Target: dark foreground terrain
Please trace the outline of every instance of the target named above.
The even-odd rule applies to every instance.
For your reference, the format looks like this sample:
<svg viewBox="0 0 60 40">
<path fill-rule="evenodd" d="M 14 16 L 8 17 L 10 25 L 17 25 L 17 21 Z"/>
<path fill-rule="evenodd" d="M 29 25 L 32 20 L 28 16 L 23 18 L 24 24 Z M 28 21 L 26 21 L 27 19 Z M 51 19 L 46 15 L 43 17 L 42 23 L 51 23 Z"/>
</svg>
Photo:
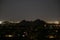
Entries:
<svg viewBox="0 0 60 40">
<path fill-rule="evenodd" d="M 38 19 L 34 21 L 27 21 L 23 20 L 19 23 L 11 23 L 7 21 L 3 22 L 3 24 L 0 24 L 0 40 L 60 40 L 60 24 L 49 24 L 44 21 Z"/>
</svg>

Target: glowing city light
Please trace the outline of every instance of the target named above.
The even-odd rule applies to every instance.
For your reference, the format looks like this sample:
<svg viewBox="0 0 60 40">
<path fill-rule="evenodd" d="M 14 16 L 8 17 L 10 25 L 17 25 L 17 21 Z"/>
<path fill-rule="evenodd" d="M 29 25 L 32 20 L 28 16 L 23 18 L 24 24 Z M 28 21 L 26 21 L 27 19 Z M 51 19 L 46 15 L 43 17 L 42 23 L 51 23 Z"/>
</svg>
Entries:
<svg viewBox="0 0 60 40">
<path fill-rule="evenodd" d="M 25 35 L 22 35 L 22 37 L 25 37 Z"/>
<path fill-rule="evenodd" d="M 20 21 L 8 21 L 11 23 L 20 23 Z"/>
<path fill-rule="evenodd" d="M 55 24 L 59 24 L 59 21 L 55 21 Z"/>
<path fill-rule="evenodd" d="M 54 36 L 50 35 L 49 38 L 56 38 Z"/>
<path fill-rule="evenodd" d="M 4 21 L 0 21 L 0 24 L 4 23 L 2 22 Z"/>
<path fill-rule="evenodd" d="M 55 24 L 59 24 L 59 21 L 47 21 L 47 23 L 53 24 L 51 23 Z"/>
<path fill-rule="evenodd" d="M 5 37 L 13 37 L 13 35 L 5 35 Z"/>
</svg>

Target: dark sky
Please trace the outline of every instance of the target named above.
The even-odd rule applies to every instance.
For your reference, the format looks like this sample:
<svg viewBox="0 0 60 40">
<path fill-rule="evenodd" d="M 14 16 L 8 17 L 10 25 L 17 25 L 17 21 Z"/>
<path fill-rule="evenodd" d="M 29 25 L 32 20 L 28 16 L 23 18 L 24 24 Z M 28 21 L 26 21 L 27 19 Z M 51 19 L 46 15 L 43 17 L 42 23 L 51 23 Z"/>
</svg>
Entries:
<svg viewBox="0 0 60 40">
<path fill-rule="evenodd" d="M 59 7 L 60 9 L 59 4 L 59 0 L 1 0 L 0 3 L 1 7 L 0 5 L 0 20 L 24 20 L 22 19 L 29 20 L 33 20 L 37 19 L 48 20 L 60 20 L 60 16 Z"/>
</svg>

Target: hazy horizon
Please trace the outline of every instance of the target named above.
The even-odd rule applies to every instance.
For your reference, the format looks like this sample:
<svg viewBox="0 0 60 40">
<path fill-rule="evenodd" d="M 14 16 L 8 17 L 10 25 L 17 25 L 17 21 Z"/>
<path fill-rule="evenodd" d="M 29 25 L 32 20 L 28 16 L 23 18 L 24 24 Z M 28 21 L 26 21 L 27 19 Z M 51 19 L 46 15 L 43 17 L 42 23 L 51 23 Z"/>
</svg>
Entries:
<svg viewBox="0 0 60 40">
<path fill-rule="evenodd" d="M 59 10 L 60 6 L 59 8 L 60 4 L 59 6 L 59 0 L 1 0 L 0 3 L 1 7 L 0 8 L 0 20 L 34 20 L 39 19 L 48 21 L 47 20 L 51 21 L 49 20 L 54 21 L 52 20 L 56 21 L 56 20 L 60 21 L 60 10 L 59 12 L 60 8 Z"/>
</svg>

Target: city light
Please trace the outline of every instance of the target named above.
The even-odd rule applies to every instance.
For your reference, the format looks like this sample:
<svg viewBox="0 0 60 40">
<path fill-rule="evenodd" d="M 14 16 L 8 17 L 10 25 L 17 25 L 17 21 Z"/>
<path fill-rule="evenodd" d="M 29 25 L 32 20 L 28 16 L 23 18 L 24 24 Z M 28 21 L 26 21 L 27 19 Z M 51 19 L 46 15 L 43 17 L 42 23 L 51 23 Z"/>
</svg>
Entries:
<svg viewBox="0 0 60 40">
<path fill-rule="evenodd" d="M 13 35 L 5 35 L 5 37 L 13 37 Z"/>
<path fill-rule="evenodd" d="M 4 21 L 0 21 L 0 24 L 4 23 L 2 22 Z"/>
<path fill-rule="evenodd" d="M 11 23 L 19 23 L 21 21 L 8 21 Z"/>
<path fill-rule="evenodd" d="M 59 21 L 47 21 L 47 23 L 53 24 L 51 23 L 55 24 L 59 24 Z"/>
<path fill-rule="evenodd" d="M 59 24 L 59 21 L 56 21 L 53 23 L 58 24 Z"/>
<path fill-rule="evenodd" d="M 50 40 L 52 38 L 56 38 L 54 36 L 50 35 L 49 36 Z"/>
<path fill-rule="evenodd" d="M 25 37 L 25 35 L 22 35 L 22 37 Z"/>
</svg>

